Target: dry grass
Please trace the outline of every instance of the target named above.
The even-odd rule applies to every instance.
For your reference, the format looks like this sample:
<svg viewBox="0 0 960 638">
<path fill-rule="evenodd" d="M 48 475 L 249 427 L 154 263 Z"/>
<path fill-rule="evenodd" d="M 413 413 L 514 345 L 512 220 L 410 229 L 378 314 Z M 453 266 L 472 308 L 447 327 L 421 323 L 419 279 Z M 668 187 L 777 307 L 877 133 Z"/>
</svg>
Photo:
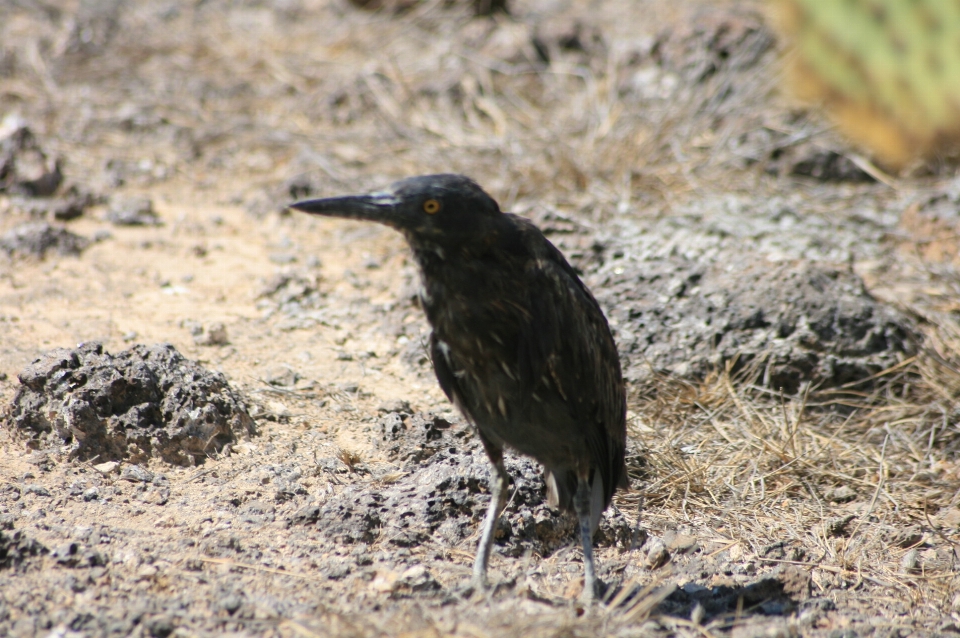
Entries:
<svg viewBox="0 0 960 638">
<path fill-rule="evenodd" d="M 731 118 L 739 103 L 761 101 L 775 85 L 775 75 L 742 71 L 764 52 L 769 35 L 730 49 L 731 58 L 686 60 L 684 46 L 708 42 L 710 26 L 723 18 L 723 7 L 735 7 L 748 33 L 762 24 L 749 4 L 728 2 L 706 12 L 706 34 L 685 26 L 674 35 L 674 69 L 651 73 L 651 49 L 659 31 L 704 12 L 697 3 L 613 2 L 589 9 L 576 3 L 557 15 L 518 2 L 515 13 L 536 12 L 520 22 L 503 16 L 477 22 L 466 7 L 448 8 L 442 0 L 428 1 L 401 15 L 353 11 L 324 0 L 286 3 L 290 11 L 202 3 L 160 13 L 150 2 L 128 8 L 103 43 L 82 44 L 68 21 L 54 30 L 29 11 L 8 28 L 7 39 L 31 91 L 23 90 L 24 80 L 3 84 L 0 105 L 47 114 L 46 127 L 58 133 L 77 177 L 93 179 L 107 161 L 138 163 L 146 157 L 172 175 L 207 187 L 228 174 L 253 186 L 271 186 L 299 172 L 323 176 L 322 189 L 333 191 L 419 172 L 455 170 L 473 174 L 495 193 L 507 209 L 534 197 L 541 206 L 581 209 L 595 219 L 617 208 L 666 206 L 715 183 L 750 189 L 753 179 L 730 184 L 729 165 L 741 161 L 727 149 L 728 141 L 769 122 L 767 117 L 744 111 Z M 549 34 L 577 20 L 587 25 L 581 37 L 586 51 L 561 51 Z M 537 35 L 547 43 L 552 62 L 545 66 L 530 41 Z M 696 71 L 718 60 L 723 64 L 713 72 Z"/>
<path fill-rule="evenodd" d="M 949 329 L 931 331 L 926 352 L 878 375 L 865 391 L 866 382 L 828 390 L 806 389 L 787 399 L 754 384 L 760 370 L 746 371 L 735 378 L 724 372 L 696 385 L 664 379 L 652 389 L 653 398 L 640 393 L 634 398 L 631 431 L 647 523 L 654 528 L 683 524 L 714 540 L 739 561 L 755 561 L 767 567 L 793 563 L 813 571 L 814 595 L 837 587 L 861 592 L 862 600 L 897 599 L 918 617 L 935 618 L 952 605 L 959 594 L 957 512 L 960 505 L 960 484 L 955 457 L 960 438 L 957 425 L 960 343 Z M 634 509 L 637 495 L 625 495 L 617 501 L 623 509 Z M 769 558 L 771 547 L 785 543 L 787 558 Z M 905 565 L 904 556 L 920 549 L 920 563 Z M 835 489 L 849 486 L 856 493 L 837 500 Z M 919 525 L 918 536 L 911 538 L 903 531 Z"/>
</svg>

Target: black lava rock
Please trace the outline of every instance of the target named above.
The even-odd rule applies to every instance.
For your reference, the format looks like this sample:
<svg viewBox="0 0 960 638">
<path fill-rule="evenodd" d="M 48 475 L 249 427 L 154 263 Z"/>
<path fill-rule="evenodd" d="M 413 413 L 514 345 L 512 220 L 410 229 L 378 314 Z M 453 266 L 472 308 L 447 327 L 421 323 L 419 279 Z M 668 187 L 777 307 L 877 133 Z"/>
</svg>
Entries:
<svg viewBox="0 0 960 638">
<path fill-rule="evenodd" d="M 74 349 L 56 349 L 45 354 L 26 367 L 18 376 L 22 384 L 13 401 L 10 418 L 15 427 L 38 436 L 49 434 L 63 442 L 75 443 L 74 455 L 80 458 L 125 459 L 135 462 L 156 455 L 170 463 L 190 465 L 253 431 L 253 421 L 241 396 L 231 388 L 222 374 L 209 371 L 182 356 L 172 345 L 137 346 L 114 355 L 106 353 L 100 343 L 89 343 Z"/>
</svg>

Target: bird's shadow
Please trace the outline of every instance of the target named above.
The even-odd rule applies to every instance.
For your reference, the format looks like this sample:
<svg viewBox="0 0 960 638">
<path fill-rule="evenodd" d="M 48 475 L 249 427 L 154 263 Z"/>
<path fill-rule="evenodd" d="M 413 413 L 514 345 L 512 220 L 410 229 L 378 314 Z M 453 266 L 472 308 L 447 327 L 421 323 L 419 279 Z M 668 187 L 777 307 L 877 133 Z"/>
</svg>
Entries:
<svg viewBox="0 0 960 638">
<path fill-rule="evenodd" d="M 727 621 L 736 622 L 752 617 L 786 617 L 803 608 L 812 607 L 828 611 L 832 604 L 830 600 L 813 598 L 780 572 L 775 572 L 762 576 L 751 583 L 736 586 L 720 585 L 708 587 L 691 582 L 679 587 L 672 583 L 642 586 L 633 581 L 609 586 L 604 599 L 611 610 L 630 615 L 640 615 L 648 617 L 668 617 L 701 625 Z"/>
</svg>

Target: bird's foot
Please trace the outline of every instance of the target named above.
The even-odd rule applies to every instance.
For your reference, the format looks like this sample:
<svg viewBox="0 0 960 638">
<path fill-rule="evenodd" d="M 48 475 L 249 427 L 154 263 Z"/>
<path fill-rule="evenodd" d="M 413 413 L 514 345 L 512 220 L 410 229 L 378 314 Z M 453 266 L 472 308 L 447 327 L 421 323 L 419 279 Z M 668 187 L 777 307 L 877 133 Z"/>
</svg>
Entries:
<svg viewBox="0 0 960 638">
<path fill-rule="evenodd" d="M 469 599 L 473 600 L 481 598 L 490 591 L 490 586 L 485 574 L 483 575 L 476 575 L 467 583 L 464 586 L 460 592 L 464 599 Z"/>
</svg>

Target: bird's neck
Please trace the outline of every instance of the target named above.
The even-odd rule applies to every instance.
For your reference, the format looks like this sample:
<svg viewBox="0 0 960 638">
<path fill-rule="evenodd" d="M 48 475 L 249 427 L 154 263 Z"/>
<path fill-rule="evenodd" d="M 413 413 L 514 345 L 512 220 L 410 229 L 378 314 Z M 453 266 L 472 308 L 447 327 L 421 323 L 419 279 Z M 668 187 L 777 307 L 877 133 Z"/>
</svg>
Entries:
<svg viewBox="0 0 960 638">
<path fill-rule="evenodd" d="M 487 246 L 473 242 L 460 244 L 439 244 L 422 240 L 415 243 L 411 242 L 415 259 L 420 269 L 421 281 L 420 300 L 430 322 L 436 327 L 442 316 L 451 319 L 466 310 L 464 294 L 485 288 L 492 283 L 485 274 L 488 269 L 491 249 Z"/>
<path fill-rule="evenodd" d="M 460 252 L 458 246 L 452 246 L 441 245 L 435 242 L 418 238 L 417 240 L 408 240 L 411 246 L 416 260 L 422 271 L 427 272 L 440 272 L 448 262 Z"/>
<path fill-rule="evenodd" d="M 419 236 L 413 237 L 408 235 L 407 239 L 425 279 L 435 279 L 442 280 L 450 276 L 459 277 L 478 269 L 497 245 L 497 234 L 486 234 L 483 239 L 473 237 L 465 238 L 461 241 L 455 241 L 445 236 L 441 242 L 432 238 Z"/>
</svg>

